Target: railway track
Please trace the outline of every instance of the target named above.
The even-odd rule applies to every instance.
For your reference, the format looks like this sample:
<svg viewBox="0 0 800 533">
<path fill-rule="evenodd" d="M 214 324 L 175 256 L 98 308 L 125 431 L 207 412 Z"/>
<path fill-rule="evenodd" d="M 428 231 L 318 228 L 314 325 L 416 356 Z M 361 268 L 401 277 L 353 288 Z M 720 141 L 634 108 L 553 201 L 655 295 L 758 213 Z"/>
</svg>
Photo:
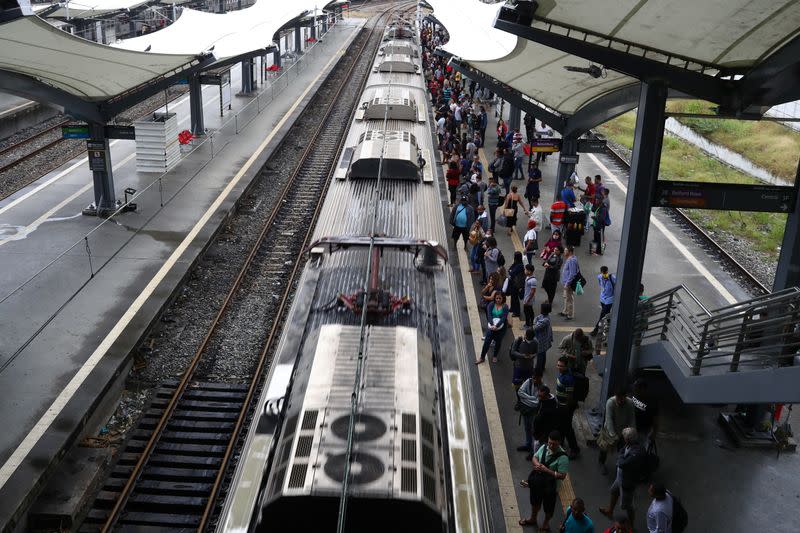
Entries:
<svg viewBox="0 0 800 533">
<path fill-rule="evenodd" d="M 0 173 L 4 172 L 10 169 L 26 160 L 39 154 L 63 141 L 61 133 L 61 127 L 71 122 L 71 119 L 65 119 L 23 140 L 13 144 L 0 150 Z M 54 133 L 58 133 L 56 137 L 51 139 Z"/>
<path fill-rule="evenodd" d="M 398 8 L 390 8 L 374 18 L 371 28 L 362 30 L 336 70 L 320 90 L 327 104 L 313 102 L 306 112 L 320 114 L 316 131 L 305 134 L 305 146 L 297 166 L 285 185 L 205 336 L 181 380 L 161 386 L 120 454 L 118 461 L 83 524 L 81 531 L 109 531 L 119 528 L 193 529 L 204 532 L 213 523 L 241 438 L 253 415 L 252 410 L 263 383 L 270 356 L 280 336 L 282 318 L 288 310 L 294 283 L 304 262 L 302 251 L 307 247 L 353 112 L 381 38 L 384 21 Z M 239 320 L 243 312 L 257 305 L 272 308 L 272 320 L 265 321 L 269 328 L 250 327 L 259 339 L 260 349 L 248 383 L 210 382 L 202 379 L 207 360 L 225 356 L 225 334 L 229 325 Z M 258 279 L 281 279 L 283 289 L 276 303 L 274 292 L 250 289 Z M 340 79 L 338 87 L 325 88 L 335 76 Z"/>
<path fill-rule="evenodd" d="M 756 295 L 768 294 L 772 291 L 759 280 L 745 267 L 740 263 L 720 245 L 702 228 L 698 225 L 680 208 L 662 208 L 674 215 L 678 221 L 686 227 L 692 233 L 713 253 L 720 257 L 727 266 L 730 271 L 744 282 L 749 285 L 749 289 Z M 628 162 L 624 157 L 611 147 L 607 145 L 606 153 L 615 160 L 630 172 L 630 166 Z"/>
</svg>

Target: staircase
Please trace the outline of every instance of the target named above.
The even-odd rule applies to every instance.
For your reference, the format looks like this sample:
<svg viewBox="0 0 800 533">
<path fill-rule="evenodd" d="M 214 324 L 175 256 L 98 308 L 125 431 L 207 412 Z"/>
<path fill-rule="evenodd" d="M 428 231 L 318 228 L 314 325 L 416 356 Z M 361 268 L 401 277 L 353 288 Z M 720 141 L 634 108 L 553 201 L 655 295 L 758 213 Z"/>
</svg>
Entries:
<svg viewBox="0 0 800 533">
<path fill-rule="evenodd" d="M 800 399 L 800 357 L 795 357 L 800 351 L 800 290 L 792 288 L 712 310 L 707 309 L 689 289 L 682 285 L 640 301 L 634 324 L 635 346 L 632 356 L 635 367 L 661 367 L 684 402 L 702 404 L 743 403 L 797 403 Z"/>
</svg>

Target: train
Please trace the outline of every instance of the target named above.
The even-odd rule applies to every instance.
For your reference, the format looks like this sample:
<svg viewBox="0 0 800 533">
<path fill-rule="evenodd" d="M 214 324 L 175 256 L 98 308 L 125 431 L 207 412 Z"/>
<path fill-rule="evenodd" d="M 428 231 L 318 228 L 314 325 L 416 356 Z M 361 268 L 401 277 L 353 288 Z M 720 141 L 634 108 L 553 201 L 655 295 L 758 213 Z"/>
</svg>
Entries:
<svg viewBox="0 0 800 533">
<path fill-rule="evenodd" d="M 461 326 L 457 284 L 448 257 L 443 205 L 447 203 L 437 159 L 433 120 L 422 71 L 418 19 L 394 18 L 387 26 L 355 112 L 320 213 L 305 266 L 275 354 L 220 517 L 218 531 L 337 531 L 418 531 L 469 532 L 489 530 L 486 491 L 469 368 Z"/>
</svg>

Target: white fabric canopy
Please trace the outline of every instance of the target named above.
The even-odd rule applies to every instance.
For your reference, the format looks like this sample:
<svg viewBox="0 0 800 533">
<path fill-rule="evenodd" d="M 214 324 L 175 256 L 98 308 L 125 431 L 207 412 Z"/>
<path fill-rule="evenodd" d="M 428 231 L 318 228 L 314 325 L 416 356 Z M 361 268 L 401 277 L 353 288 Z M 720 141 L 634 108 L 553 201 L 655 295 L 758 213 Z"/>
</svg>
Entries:
<svg viewBox="0 0 800 533">
<path fill-rule="evenodd" d="M 212 54 L 219 60 L 237 56 L 271 46 L 275 32 L 289 21 L 315 9 L 320 15 L 323 4 L 320 0 L 258 0 L 254 5 L 245 9 L 222 14 L 214 14 L 185 8 L 176 22 L 162 29 L 152 33 L 118 42 L 112 46 L 129 50 L 143 51 L 149 49 L 150 53 L 197 54 L 213 49 Z"/>
<path fill-rule="evenodd" d="M 777 3 L 772 0 L 705 0 L 700 4 L 695 0 L 672 0 L 668 2 L 652 0 L 552 0 L 540 3 L 535 15 L 566 25 L 580 28 L 719 66 L 747 68 L 756 64 L 800 33 L 800 2 Z M 445 26 L 452 39 L 443 48 L 475 68 L 543 104 L 564 114 L 572 114 L 593 101 L 620 88 L 638 83 L 636 79 L 608 70 L 599 78 L 565 70 L 565 66 L 589 67 L 590 61 L 520 38 L 508 55 L 497 55 L 501 49 L 491 33 L 495 17 L 502 4 L 485 5 L 477 0 L 428 0 L 434 9 L 434 15 Z M 587 41 L 605 45 L 609 42 L 602 37 L 588 37 Z M 474 15 L 489 7 L 494 11 L 482 18 Z M 666 62 L 666 57 L 651 53 L 647 57 Z M 533 22 L 536 28 L 547 29 L 543 22 Z M 583 33 L 573 32 L 575 39 L 583 39 Z"/>
<path fill-rule="evenodd" d="M 755 64 L 800 33 L 800 2 L 768 0 L 653 0 L 558 0 L 540 3 L 535 15 L 561 23 L 706 62 L 727 67 L 747 67 Z M 544 27 L 543 23 L 537 22 L 534 27 Z"/>
<path fill-rule="evenodd" d="M 451 40 L 442 48 L 446 51 L 463 59 L 487 61 L 501 58 L 511 53 L 517 43 L 517 36 L 494 28 L 493 22 L 502 4 L 487 4 L 474 0 L 428 0 L 436 17 L 446 27 Z"/>
<path fill-rule="evenodd" d="M 196 54 L 149 54 L 118 49 L 76 37 L 58 29 L 36 16 L 24 16 L 0 25 L 0 69 L 28 76 L 85 100 L 104 101 L 159 77 L 183 70 L 198 60 Z"/>
<path fill-rule="evenodd" d="M 70 18 L 85 18 L 103 15 L 114 12 L 134 8 L 146 4 L 148 0 L 81 0 L 77 1 L 69 1 L 68 8 L 64 6 L 52 12 L 47 16 L 53 18 L 66 18 L 68 11 Z"/>
</svg>

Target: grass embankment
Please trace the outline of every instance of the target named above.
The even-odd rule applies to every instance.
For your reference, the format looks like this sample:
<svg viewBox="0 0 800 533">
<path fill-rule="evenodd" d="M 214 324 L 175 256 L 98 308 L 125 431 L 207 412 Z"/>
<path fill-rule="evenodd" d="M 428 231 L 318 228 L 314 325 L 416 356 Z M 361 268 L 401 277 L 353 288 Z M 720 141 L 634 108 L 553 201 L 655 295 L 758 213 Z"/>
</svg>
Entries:
<svg viewBox="0 0 800 533">
<path fill-rule="evenodd" d="M 685 211 L 693 220 L 707 231 L 714 232 L 724 232 L 745 240 L 752 248 L 773 258 L 777 258 L 785 227 L 786 215 L 771 213 L 731 212 L 705 210 L 698 209 Z M 757 180 L 721 163 L 690 144 L 674 137 L 665 135 L 663 144 L 660 168 L 660 179 L 724 183 L 761 183 Z M 629 112 L 597 128 L 598 132 L 619 145 L 632 149 L 635 124 L 635 113 Z"/>
</svg>

